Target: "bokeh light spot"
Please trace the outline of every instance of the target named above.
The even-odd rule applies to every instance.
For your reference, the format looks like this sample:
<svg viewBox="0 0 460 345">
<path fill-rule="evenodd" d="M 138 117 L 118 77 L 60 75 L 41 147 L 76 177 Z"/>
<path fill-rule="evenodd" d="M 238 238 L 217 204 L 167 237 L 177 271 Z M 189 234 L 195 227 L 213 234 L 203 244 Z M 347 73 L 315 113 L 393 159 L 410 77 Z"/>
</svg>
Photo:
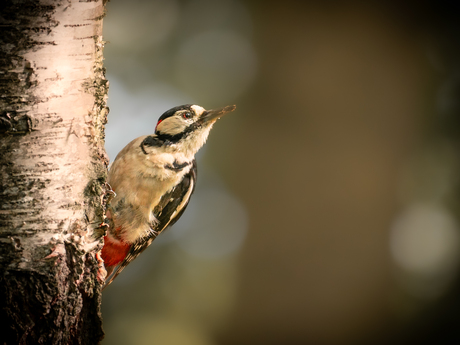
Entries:
<svg viewBox="0 0 460 345">
<path fill-rule="evenodd" d="M 447 210 L 437 205 L 419 203 L 411 206 L 398 217 L 391 231 L 390 244 L 391 253 L 395 262 L 402 271 L 406 272 L 405 287 L 410 289 L 409 293 L 431 296 L 441 294 L 454 275 L 459 263 L 460 238 L 456 221 Z M 411 280 L 408 285 L 408 276 Z"/>
</svg>

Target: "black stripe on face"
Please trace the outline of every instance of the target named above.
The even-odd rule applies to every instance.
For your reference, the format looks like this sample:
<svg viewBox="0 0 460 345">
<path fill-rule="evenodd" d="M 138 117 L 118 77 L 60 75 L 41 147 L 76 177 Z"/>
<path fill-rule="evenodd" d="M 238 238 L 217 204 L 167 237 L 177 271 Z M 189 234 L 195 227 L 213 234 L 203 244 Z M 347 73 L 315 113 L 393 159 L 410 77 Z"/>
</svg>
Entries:
<svg viewBox="0 0 460 345">
<path fill-rule="evenodd" d="M 185 128 L 185 130 L 180 133 L 174 135 L 166 134 L 159 132 L 155 134 L 157 134 L 157 138 L 162 141 L 167 145 L 172 144 L 178 143 L 181 139 L 185 138 L 191 133 L 197 129 L 202 125 L 197 122 L 192 123 L 192 124 Z"/>
</svg>

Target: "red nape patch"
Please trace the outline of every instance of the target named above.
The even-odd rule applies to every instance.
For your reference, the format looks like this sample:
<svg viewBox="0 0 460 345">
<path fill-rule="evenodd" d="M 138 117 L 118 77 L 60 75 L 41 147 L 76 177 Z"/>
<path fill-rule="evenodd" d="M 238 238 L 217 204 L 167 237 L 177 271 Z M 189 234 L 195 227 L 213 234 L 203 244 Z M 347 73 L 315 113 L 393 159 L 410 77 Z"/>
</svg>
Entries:
<svg viewBox="0 0 460 345">
<path fill-rule="evenodd" d="M 159 120 L 157 123 L 156 128 L 155 126 L 155 130 L 156 132 L 158 125 L 164 120 Z"/>
<path fill-rule="evenodd" d="M 104 247 L 102 248 L 101 255 L 104 261 L 105 267 L 113 266 L 117 265 L 123 261 L 127 254 L 131 246 L 130 244 L 126 243 L 120 243 L 111 241 L 109 237 L 105 235 L 104 240 Z"/>
</svg>

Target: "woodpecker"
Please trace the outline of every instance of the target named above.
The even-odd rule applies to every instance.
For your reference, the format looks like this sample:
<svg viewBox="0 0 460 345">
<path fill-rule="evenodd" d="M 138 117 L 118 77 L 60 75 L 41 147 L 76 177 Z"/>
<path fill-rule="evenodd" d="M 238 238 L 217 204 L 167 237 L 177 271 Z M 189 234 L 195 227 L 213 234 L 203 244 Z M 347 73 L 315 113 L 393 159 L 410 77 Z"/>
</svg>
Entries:
<svg viewBox="0 0 460 345">
<path fill-rule="evenodd" d="M 154 134 L 140 137 L 132 141 L 120 151 L 109 170 L 107 181 L 116 195 L 108 203 L 106 216 L 109 224 L 101 254 L 107 274 L 103 288 L 108 286 L 124 268 L 149 246 L 156 237 L 180 218 L 187 206 L 196 184 L 197 170 L 195 155 L 204 144 L 214 123 L 225 114 L 233 111 L 236 106 L 228 106 L 220 109 L 206 110 L 200 106 L 188 104 L 175 107 L 167 111 L 159 118 L 155 128 Z"/>
</svg>

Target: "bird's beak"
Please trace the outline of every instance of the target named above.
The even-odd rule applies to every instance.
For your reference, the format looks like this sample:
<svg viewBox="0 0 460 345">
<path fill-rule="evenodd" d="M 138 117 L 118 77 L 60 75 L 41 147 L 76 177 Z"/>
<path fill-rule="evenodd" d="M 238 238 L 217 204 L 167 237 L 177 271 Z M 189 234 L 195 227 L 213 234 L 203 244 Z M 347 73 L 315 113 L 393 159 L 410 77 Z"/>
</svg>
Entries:
<svg viewBox="0 0 460 345">
<path fill-rule="evenodd" d="M 236 108 L 235 104 L 230 106 L 227 106 L 223 108 L 208 110 L 204 112 L 201 116 L 199 121 L 203 124 L 211 124 L 215 122 L 218 119 L 227 113 L 234 111 Z"/>
</svg>

